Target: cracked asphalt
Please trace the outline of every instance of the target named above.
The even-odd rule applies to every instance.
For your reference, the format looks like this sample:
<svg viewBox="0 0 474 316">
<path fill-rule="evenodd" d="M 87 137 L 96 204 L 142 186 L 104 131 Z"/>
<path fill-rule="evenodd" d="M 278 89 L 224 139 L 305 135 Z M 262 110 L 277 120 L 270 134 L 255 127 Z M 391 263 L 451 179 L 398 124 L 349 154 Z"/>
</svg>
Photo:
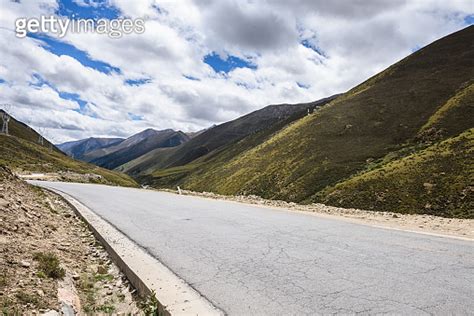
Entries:
<svg viewBox="0 0 474 316">
<path fill-rule="evenodd" d="M 474 315 L 474 242 L 378 228 L 316 216 L 302 212 L 294 212 L 223 201 L 144 190 L 88 184 L 31 181 L 34 183 L 57 189 L 69 194 L 93 210 L 147 250 L 217 306 L 230 315 L 262 314 L 266 315 L 297 314 L 361 313 L 366 314 L 391 313 L 412 315 L 435 314 Z"/>
</svg>

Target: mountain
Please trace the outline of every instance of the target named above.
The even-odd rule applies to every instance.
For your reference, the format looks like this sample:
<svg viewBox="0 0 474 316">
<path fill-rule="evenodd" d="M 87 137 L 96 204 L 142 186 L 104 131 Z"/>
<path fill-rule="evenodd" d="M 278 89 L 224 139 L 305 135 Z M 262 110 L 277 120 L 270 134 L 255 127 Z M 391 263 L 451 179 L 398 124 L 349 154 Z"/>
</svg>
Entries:
<svg viewBox="0 0 474 316">
<path fill-rule="evenodd" d="M 89 162 L 112 153 L 116 151 L 127 147 L 132 146 L 143 140 L 149 136 L 155 135 L 156 130 L 150 128 L 145 130 L 119 142 L 114 144 L 115 145 L 100 148 L 90 151 L 84 155 L 83 159 Z"/>
<path fill-rule="evenodd" d="M 86 154 L 97 149 L 106 148 L 116 144 L 124 140 L 123 138 L 97 138 L 91 137 L 86 139 L 81 140 L 62 143 L 57 145 L 59 149 L 68 155 L 76 159 L 83 160 Z"/>
<path fill-rule="evenodd" d="M 68 172 L 80 174 L 92 174 L 99 175 L 101 178 L 94 180 L 97 182 L 109 184 L 128 186 L 137 186 L 136 182 L 128 176 L 117 172 L 108 170 L 70 158 L 29 126 L 11 117 L 9 124 L 9 135 L 0 134 L 0 165 L 7 165 L 12 171 L 33 172 Z"/>
<path fill-rule="evenodd" d="M 157 148 L 164 148 L 177 146 L 186 142 L 191 138 L 181 131 L 176 131 L 169 129 L 159 131 L 152 129 L 147 129 L 128 138 L 117 144 L 90 152 L 83 157 L 96 165 L 110 169 L 113 169 L 150 151 Z"/>
<path fill-rule="evenodd" d="M 242 151 L 223 163 L 216 163 L 167 182 L 162 180 L 173 175 L 175 165 L 184 169 L 194 156 L 192 151 L 176 160 L 176 153 L 167 154 L 160 164 L 161 169 L 141 178 L 146 182 L 159 186 L 179 183 L 183 188 L 200 191 L 212 191 L 223 194 L 255 194 L 267 198 L 308 203 L 323 202 L 331 205 L 408 213 L 420 213 L 473 218 L 473 137 L 474 117 L 473 113 L 474 55 L 474 25 L 434 42 L 400 61 L 305 117 L 291 123 L 258 145 Z M 195 150 L 210 151 L 205 146 Z"/>
<path fill-rule="evenodd" d="M 187 165 L 183 170 L 186 174 L 197 165 L 190 166 L 189 164 L 198 160 L 207 160 L 217 155 L 230 145 L 236 143 L 246 137 L 252 135 L 261 135 L 264 139 L 269 132 L 273 132 L 286 124 L 303 116 L 328 102 L 335 97 L 331 97 L 309 103 L 297 104 L 289 104 L 271 105 L 231 121 L 215 126 L 203 131 L 184 144 L 170 149 L 156 149 L 120 167 L 119 170 L 121 170 L 135 176 L 143 176 L 155 170 L 182 166 Z"/>
</svg>

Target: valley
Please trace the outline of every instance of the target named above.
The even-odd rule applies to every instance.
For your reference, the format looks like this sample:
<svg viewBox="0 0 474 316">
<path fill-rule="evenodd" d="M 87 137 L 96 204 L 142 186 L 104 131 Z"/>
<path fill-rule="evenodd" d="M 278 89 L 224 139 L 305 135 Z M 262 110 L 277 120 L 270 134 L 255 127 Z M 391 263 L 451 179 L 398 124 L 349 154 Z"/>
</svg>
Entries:
<svg viewBox="0 0 474 316">
<path fill-rule="evenodd" d="M 473 218 L 472 164 L 474 101 L 474 27 L 471 26 L 428 45 L 345 93 L 310 103 L 273 105 L 200 132 L 192 137 L 183 132 L 170 130 L 158 131 L 147 130 L 111 145 L 98 146 L 84 153 L 82 159 L 104 167 L 128 174 L 140 184 L 157 188 L 181 188 L 197 192 L 207 191 L 225 195 L 254 195 L 269 199 L 275 199 L 306 204 L 315 202 L 336 206 L 412 214 L 416 213 L 450 217 Z"/>
</svg>

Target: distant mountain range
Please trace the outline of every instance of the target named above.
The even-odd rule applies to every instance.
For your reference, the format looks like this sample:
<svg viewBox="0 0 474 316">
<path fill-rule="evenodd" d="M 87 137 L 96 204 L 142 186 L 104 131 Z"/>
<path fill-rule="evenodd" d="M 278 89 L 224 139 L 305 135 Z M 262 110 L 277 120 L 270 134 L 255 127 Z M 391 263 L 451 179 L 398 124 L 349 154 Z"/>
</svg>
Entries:
<svg viewBox="0 0 474 316">
<path fill-rule="evenodd" d="M 65 153 L 74 158 L 92 163 L 109 169 L 113 169 L 154 149 L 159 148 L 164 148 L 177 146 L 188 141 L 191 137 L 180 131 L 175 131 L 171 129 L 161 130 L 148 129 L 133 135 L 126 139 L 120 138 L 91 138 L 59 144 L 58 147 Z"/>
<path fill-rule="evenodd" d="M 474 25 L 428 45 L 345 93 L 310 103 L 271 105 L 229 122 L 212 127 L 192 136 L 170 130 L 160 131 L 148 130 L 114 144 L 83 151 L 83 158 L 99 165 L 127 173 L 143 184 L 159 187 L 174 187 L 178 185 L 186 189 L 224 194 L 253 194 L 268 198 L 306 203 L 320 202 L 332 205 L 377 210 L 474 218 L 472 194 L 474 130 Z"/>
<path fill-rule="evenodd" d="M 97 157 L 90 160 L 90 162 L 106 168 L 113 169 L 134 159 L 156 148 L 165 148 L 177 146 L 188 141 L 191 138 L 181 131 L 176 131 L 169 129 L 159 131 L 151 129 L 146 130 L 134 135 L 115 145 L 110 147 L 104 148 L 91 152 L 86 155 L 87 160 L 93 157 Z M 97 156 L 98 151 L 107 153 L 102 156 Z"/>
<path fill-rule="evenodd" d="M 97 138 L 91 137 L 86 139 L 75 141 L 68 142 L 57 145 L 59 149 L 68 155 L 76 159 L 82 160 L 86 160 L 85 157 L 86 154 L 96 150 L 109 147 L 123 141 L 123 138 Z"/>
</svg>

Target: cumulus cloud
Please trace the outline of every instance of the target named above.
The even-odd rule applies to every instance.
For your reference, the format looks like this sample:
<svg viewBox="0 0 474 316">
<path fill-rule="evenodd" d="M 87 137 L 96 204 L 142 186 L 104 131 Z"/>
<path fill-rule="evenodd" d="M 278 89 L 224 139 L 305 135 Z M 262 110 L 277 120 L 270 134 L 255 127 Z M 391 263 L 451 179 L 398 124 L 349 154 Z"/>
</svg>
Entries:
<svg viewBox="0 0 474 316">
<path fill-rule="evenodd" d="M 14 115 L 35 127 L 42 127 L 56 142 L 95 136 L 127 136 L 149 127 L 160 129 L 170 128 L 193 131 L 232 119 L 269 104 L 307 102 L 347 90 L 412 52 L 434 40 L 466 26 L 465 16 L 474 14 L 471 0 L 452 1 L 430 0 L 417 1 L 389 0 L 336 0 L 256 1 L 216 0 L 200 1 L 184 0 L 175 2 L 147 0 L 143 1 L 111 0 L 106 2 L 74 0 L 81 8 L 106 8 L 111 6 L 124 17 L 146 18 L 146 33 L 125 35 L 118 39 L 90 33 L 72 34 L 57 40 L 72 45 L 92 60 L 104 62 L 121 71 L 106 72 L 83 63 L 77 56 L 52 52 L 40 39 L 27 38 L 19 39 L 14 36 L 14 22 L 16 18 L 56 14 L 59 4 L 53 0 L 15 2 L 3 0 L 0 19 L 0 44 L 3 50 L 0 65 L 0 88 L 1 102 L 14 104 Z M 204 62 L 205 56 L 218 54 L 224 63 L 229 55 L 251 63 L 254 67 L 238 66 L 228 72 L 220 72 Z M 138 84 L 129 84 L 134 79 Z"/>
<path fill-rule="evenodd" d="M 256 52 L 267 50 L 277 49 L 290 46 L 297 44 L 298 36 L 294 17 L 282 14 L 271 7 L 264 8 L 256 3 L 250 3 L 235 1 L 212 1 L 201 3 L 203 27 L 206 31 L 206 37 L 210 45 L 216 47 L 216 49 L 231 48 L 244 49 Z"/>
</svg>

